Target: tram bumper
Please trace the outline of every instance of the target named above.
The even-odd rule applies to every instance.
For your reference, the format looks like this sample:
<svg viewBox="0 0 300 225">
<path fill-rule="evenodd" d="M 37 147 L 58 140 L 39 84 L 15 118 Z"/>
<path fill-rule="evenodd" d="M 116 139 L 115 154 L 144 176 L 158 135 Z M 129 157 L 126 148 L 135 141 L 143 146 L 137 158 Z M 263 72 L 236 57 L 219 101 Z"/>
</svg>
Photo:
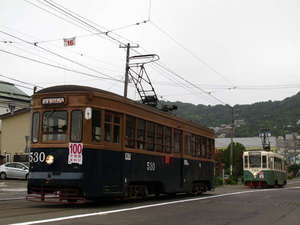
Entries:
<svg viewBox="0 0 300 225">
<path fill-rule="evenodd" d="M 59 199 L 59 201 L 67 200 L 68 201 L 76 200 L 80 200 L 84 199 L 84 195 L 82 186 L 83 174 L 82 172 L 58 172 L 60 173 L 54 172 L 30 172 L 29 176 L 27 188 L 27 200 L 39 200 L 44 201 L 48 199 Z"/>
</svg>

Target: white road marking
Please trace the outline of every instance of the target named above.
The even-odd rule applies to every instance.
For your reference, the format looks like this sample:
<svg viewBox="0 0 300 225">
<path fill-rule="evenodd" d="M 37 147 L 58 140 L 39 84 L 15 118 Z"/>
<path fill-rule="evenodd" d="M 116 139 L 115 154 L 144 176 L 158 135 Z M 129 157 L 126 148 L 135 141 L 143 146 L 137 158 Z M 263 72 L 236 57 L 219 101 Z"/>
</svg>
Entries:
<svg viewBox="0 0 300 225">
<path fill-rule="evenodd" d="M 49 219 L 34 221 L 24 222 L 12 224 L 9 225 L 29 225 L 42 223 L 46 223 L 60 221 L 73 219 L 80 218 L 95 216 L 98 216 L 110 214 L 121 212 L 131 211 L 136 210 L 149 208 L 154 207 L 169 205 L 188 202 L 203 200 L 210 199 L 218 198 L 227 196 L 231 196 L 243 194 L 258 192 L 279 191 L 279 190 L 300 189 L 300 187 L 292 187 L 288 188 L 267 189 L 257 190 L 253 190 L 245 191 L 230 193 L 222 194 L 213 196 L 194 198 L 190 199 L 180 200 L 168 202 L 154 204 L 135 207 L 121 209 L 108 211 L 99 212 L 93 213 L 76 215 Z"/>
<path fill-rule="evenodd" d="M 25 197 L 17 197 L 13 198 L 6 198 L 0 199 L 0 201 L 6 201 L 19 200 L 25 200 Z"/>
<path fill-rule="evenodd" d="M 0 193 L 1 191 L 6 192 L 25 192 L 28 190 L 25 188 L 0 188 Z"/>
</svg>

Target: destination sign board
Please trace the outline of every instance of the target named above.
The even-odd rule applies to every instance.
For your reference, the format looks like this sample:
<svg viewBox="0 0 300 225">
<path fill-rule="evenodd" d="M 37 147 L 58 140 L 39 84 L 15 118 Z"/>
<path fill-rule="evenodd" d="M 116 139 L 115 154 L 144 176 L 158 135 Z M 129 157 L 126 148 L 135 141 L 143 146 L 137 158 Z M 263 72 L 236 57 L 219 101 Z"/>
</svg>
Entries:
<svg viewBox="0 0 300 225">
<path fill-rule="evenodd" d="M 63 97 L 53 97 L 49 98 L 43 98 L 42 101 L 42 105 L 56 105 L 65 104 L 65 98 Z"/>
</svg>

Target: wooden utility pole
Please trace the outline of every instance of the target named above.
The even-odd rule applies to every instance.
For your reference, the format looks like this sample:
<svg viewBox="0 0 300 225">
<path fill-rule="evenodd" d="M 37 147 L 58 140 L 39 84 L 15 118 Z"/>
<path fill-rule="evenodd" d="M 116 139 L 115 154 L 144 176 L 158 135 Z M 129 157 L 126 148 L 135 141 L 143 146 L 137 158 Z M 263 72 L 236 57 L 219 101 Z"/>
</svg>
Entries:
<svg viewBox="0 0 300 225">
<path fill-rule="evenodd" d="M 130 43 L 126 43 L 128 44 L 124 46 L 125 45 L 120 45 L 120 48 L 126 48 L 126 60 L 125 73 L 124 90 L 124 97 L 127 98 L 128 87 L 129 75 L 128 77 L 129 73 L 129 69 L 130 69 L 129 65 L 130 49 L 131 48 L 137 48 L 140 46 L 138 45 L 137 44 L 133 46 L 134 45 L 130 45 Z"/>
</svg>

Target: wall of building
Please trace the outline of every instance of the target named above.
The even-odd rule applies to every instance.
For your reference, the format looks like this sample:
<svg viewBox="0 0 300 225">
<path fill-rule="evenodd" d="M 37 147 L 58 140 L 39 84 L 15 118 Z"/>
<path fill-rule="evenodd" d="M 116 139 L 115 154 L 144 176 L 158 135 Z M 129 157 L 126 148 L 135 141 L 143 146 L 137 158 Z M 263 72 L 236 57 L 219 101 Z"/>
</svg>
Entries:
<svg viewBox="0 0 300 225">
<path fill-rule="evenodd" d="M 11 117 L 3 118 L 2 121 L 2 130 L 0 140 L 1 154 L 5 156 L 10 154 L 12 158 L 14 154 L 24 154 L 25 149 L 26 147 L 26 143 L 25 136 L 29 136 L 30 134 L 30 123 L 31 113 L 29 112 L 24 112 L 26 113 L 17 114 Z"/>
</svg>

